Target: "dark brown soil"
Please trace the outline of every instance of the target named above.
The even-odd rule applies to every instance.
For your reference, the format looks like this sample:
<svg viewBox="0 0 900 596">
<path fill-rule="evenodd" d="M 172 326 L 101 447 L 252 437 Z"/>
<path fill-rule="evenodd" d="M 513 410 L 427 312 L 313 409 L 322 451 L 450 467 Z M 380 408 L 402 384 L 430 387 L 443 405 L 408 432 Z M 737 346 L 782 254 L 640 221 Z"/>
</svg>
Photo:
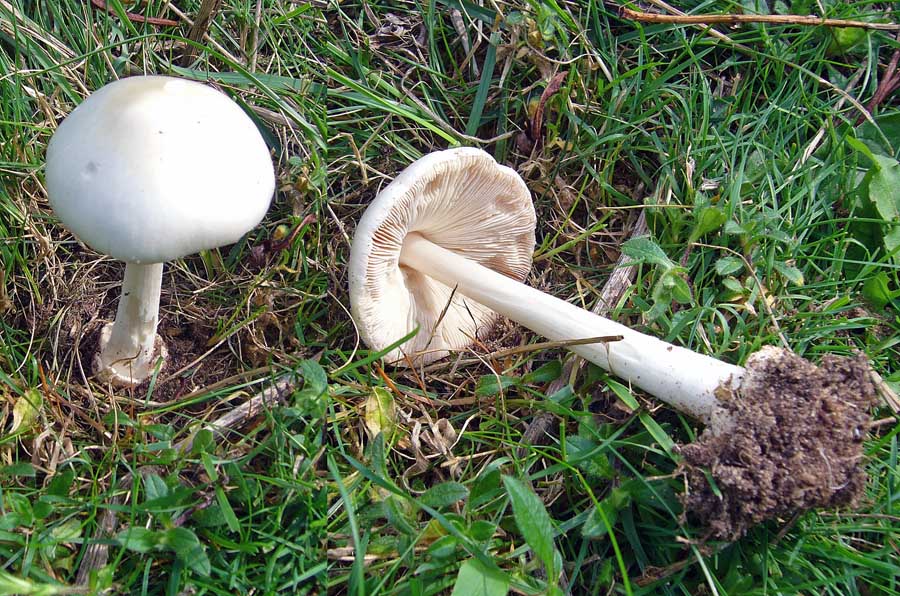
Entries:
<svg viewBox="0 0 900 596">
<path fill-rule="evenodd" d="M 825 357 L 818 367 L 784 350 L 768 349 L 751 358 L 741 390 L 735 395 L 722 396 L 724 425 L 711 424 L 696 443 L 681 448 L 689 488 L 683 498 L 687 515 L 707 526 L 714 537 L 729 540 L 737 539 L 750 527 L 760 522 L 811 508 L 829 508 L 854 505 L 863 493 L 866 477 L 863 467 L 863 441 L 869 421 L 869 409 L 875 401 L 875 390 L 864 358 Z M 716 495 L 705 473 L 710 473 L 721 496 Z"/>
</svg>

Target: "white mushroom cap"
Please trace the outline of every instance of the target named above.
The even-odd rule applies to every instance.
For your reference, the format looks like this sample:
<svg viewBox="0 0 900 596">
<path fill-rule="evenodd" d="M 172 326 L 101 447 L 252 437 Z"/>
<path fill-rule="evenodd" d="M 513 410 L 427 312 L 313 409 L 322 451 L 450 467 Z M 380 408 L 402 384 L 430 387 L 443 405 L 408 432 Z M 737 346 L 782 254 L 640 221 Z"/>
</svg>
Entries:
<svg viewBox="0 0 900 596">
<path fill-rule="evenodd" d="M 353 316 L 363 340 L 374 350 L 385 349 L 418 327 L 419 333 L 404 345 L 388 353 L 386 359 L 401 364 L 404 353 L 420 364 L 430 362 L 471 344 L 480 328 L 494 322 L 496 313 L 457 293 L 447 308 L 453 289 L 398 262 L 404 238 L 410 232 L 417 232 L 435 244 L 519 281 L 523 280 L 530 270 L 534 248 L 536 218 L 529 190 L 514 169 L 500 165 L 484 151 L 472 148 L 457 148 L 429 154 L 410 165 L 374 199 L 357 226 L 350 255 L 349 280 Z"/>
<path fill-rule="evenodd" d="M 163 76 L 138 76 L 112 82 L 91 95 L 64 120 L 53 136 L 47 150 L 46 181 L 50 203 L 60 220 L 82 241 L 98 251 L 129 263 L 160 263 L 236 241 L 261 220 L 269 207 L 275 183 L 271 154 L 253 122 L 235 102 L 221 92 L 200 83 Z"/>
</svg>

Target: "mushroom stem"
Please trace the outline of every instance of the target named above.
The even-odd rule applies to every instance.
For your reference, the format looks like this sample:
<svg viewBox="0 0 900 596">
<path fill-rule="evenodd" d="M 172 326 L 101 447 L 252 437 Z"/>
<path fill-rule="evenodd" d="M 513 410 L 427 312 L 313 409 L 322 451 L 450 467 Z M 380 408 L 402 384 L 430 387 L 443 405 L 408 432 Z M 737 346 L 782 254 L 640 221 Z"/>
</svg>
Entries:
<svg viewBox="0 0 900 596">
<path fill-rule="evenodd" d="M 115 322 L 105 326 L 101 333 L 99 354 L 96 363 L 98 373 L 119 383 L 132 385 L 137 384 L 148 378 L 153 371 L 158 358 L 165 358 L 165 347 L 156 335 L 157 327 L 163 263 L 143 264 L 127 263 Z"/>
<path fill-rule="evenodd" d="M 552 340 L 572 340 L 603 336 L 621 336 L 622 340 L 572 346 L 571 351 L 688 414 L 708 422 L 719 403 L 715 393 L 723 385 L 736 389 L 744 373 L 744 369 L 643 334 L 554 297 L 505 276 L 433 243 L 418 233 L 409 233 L 404 240 L 399 262 L 458 290 L 457 292 Z"/>
</svg>

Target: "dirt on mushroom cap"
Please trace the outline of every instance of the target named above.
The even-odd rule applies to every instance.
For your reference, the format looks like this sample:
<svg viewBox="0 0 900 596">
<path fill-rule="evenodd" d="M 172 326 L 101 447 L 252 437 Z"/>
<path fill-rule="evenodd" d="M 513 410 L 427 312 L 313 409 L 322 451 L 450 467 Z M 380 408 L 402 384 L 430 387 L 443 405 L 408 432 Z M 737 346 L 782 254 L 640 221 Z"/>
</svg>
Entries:
<svg viewBox="0 0 900 596">
<path fill-rule="evenodd" d="M 870 420 L 869 409 L 875 402 L 875 390 L 864 357 L 846 358 L 827 356 L 818 367 L 787 351 L 779 351 L 779 355 L 747 365 L 753 381 L 725 400 L 723 408 L 734 423 L 727 432 L 705 431 L 698 441 L 681 448 L 688 488 L 683 498 L 686 513 L 708 527 L 713 537 L 730 540 L 737 539 L 750 527 L 765 520 L 810 508 L 852 506 L 862 495 L 866 479 L 863 463 L 863 440 Z M 704 472 L 709 471 L 721 496 L 716 495 Z"/>
</svg>

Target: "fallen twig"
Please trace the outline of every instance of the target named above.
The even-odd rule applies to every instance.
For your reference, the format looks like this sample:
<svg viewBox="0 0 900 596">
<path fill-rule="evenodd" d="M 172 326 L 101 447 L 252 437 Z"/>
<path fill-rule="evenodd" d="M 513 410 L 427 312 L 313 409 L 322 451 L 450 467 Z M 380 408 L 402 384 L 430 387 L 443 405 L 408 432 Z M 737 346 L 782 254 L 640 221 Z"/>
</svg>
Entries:
<svg viewBox="0 0 900 596">
<path fill-rule="evenodd" d="M 872 98 L 866 106 L 866 108 L 870 114 L 889 96 L 900 86 L 900 73 L 898 73 L 898 63 L 900 63 L 900 49 L 896 49 L 893 53 L 879 84 Z M 856 123 L 858 125 L 862 124 L 866 119 L 864 115 L 860 115 Z M 900 42 L 900 32 L 895 38 Z"/>
<path fill-rule="evenodd" d="M 251 420 L 265 410 L 284 403 L 288 395 L 302 382 L 302 378 L 293 372 L 281 376 L 270 385 L 242 404 L 232 409 L 227 413 L 219 418 L 203 426 L 202 430 L 208 430 L 217 438 L 244 425 L 247 421 Z M 187 452 L 192 448 L 197 432 L 194 432 L 188 437 L 176 443 L 175 450 L 181 452 Z"/>
<path fill-rule="evenodd" d="M 198 43 L 202 41 L 208 30 L 210 24 L 221 4 L 222 0 L 202 0 L 201 5 L 194 19 L 188 34 L 187 38 L 193 42 Z M 190 66 L 196 56 L 197 48 L 192 44 L 188 44 L 181 59 L 181 64 L 186 67 Z"/>
<path fill-rule="evenodd" d="M 542 133 L 545 107 L 550 98 L 560 90 L 563 82 L 568 74 L 568 71 L 563 71 L 556 74 L 550 81 L 542 93 L 530 122 L 525 132 L 519 134 L 517 144 L 520 151 L 524 152 L 528 152 L 543 145 L 543 137 Z"/>
<path fill-rule="evenodd" d="M 173 20 L 155 17 L 147 17 L 131 12 L 126 12 L 125 15 L 130 21 L 137 23 L 144 23 L 158 26 L 173 27 L 177 26 L 181 23 Z M 101 0 L 91 0 L 91 4 L 96 8 L 110 14 L 117 14 L 116 10 L 108 5 L 107 1 Z"/>
<path fill-rule="evenodd" d="M 810 15 L 764 15 L 742 14 L 707 14 L 685 15 L 672 15 L 657 13 L 650 13 L 633 10 L 626 7 L 619 7 L 619 12 L 622 17 L 641 22 L 683 24 L 699 24 L 703 25 L 722 24 L 736 25 L 741 24 L 760 23 L 812 26 L 841 27 L 850 27 L 888 31 L 900 31 L 900 25 L 893 23 L 880 23 L 840 19 L 832 19 Z"/>
</svg>

